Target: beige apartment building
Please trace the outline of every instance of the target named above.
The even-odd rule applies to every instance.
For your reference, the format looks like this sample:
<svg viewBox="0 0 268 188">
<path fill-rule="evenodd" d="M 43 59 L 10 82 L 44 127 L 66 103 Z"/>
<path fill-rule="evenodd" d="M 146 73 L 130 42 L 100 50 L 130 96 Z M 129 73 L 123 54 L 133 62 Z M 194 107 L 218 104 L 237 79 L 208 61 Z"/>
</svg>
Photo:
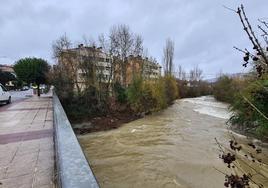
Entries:
<svg viewBox="0 0 268 188">
<path fill-rule="evenodd" d="M 101 48 L 92 47 L 84 46 L 82 44 L 75 48 L 64 50 L 61 53 L 58 60 L 60 64 L 64 64 L 67 69 L 67 72 L 72 73 L 71 77 L 75 82 L 75 87 L 79 87 L 82 91 L 88 81 L 89 81 L 93 84 L 98 82 L 104 84 L 106 84 L 112 80 L 111 75 L 112 58 L 110 56 L 103 52 Z"/>
<path fill-rule="evenodd" d="M 13 68 L 13 66 L 8 65 L 4 65 L 0 64 L 0 70 L 3 72 L 8 72 L 14 74 L 15 74 L 15 72 Z"/>
<path fill-rule="evenodd" d="M 160 77 L 161 75 L 161 69 L 162 67 L 155 61 L 151 60 L 147 58 L 143 58 L 140 56 L 136 56 L 136 57 L 131 55 L 131 56 L 128 57 L 128 59 L 126 67 L 126 85 L 129 85 L 132 81 L 134 77 L 138 75 L 143 77 L 145 79 L 155 79 Z"/>
<path fill-rule="evenodd" d="M 63 50 L 59 58 L 59 64 L 65 64 L 68 70 L 67 72 L 71 73 L 73 78 L 77 84 L 77 86 L 82 90 L 85 86 L 85 82 L 89 80 L 93 83 L 98 82 L 105 85 L 113 81 L 117 81 L 123 84 L 123 80 L 120 67 L 115 61 L 113 63 L 113 58 L 107 54 L 100 48 L 84 46 L 82 44 L 75 48 L 70 49 L 66 50 Z M 126 71 L 126 86 L 128 86 L 132 81 L 135 75 L 139 75 L 146 79 L 155 79 L 161 76 L 161 66 L 155 61 L 151 60 L 147 58 L 143 58 L 139 56 L 134 57 L 133 55 L 129 56 L 125 65 Z"/>
<path fill-rule="evenodd" d="M 5 72 L 6 72 L 13 74 L 16 78 L 15 70 L 14 72 L 13 66 L 0 64 L 0 71 Z M 13 87 L 14 85 L 13 81 L 8 81 L 10 82 L 6 83 L 6 86 Z"/>
</svg>

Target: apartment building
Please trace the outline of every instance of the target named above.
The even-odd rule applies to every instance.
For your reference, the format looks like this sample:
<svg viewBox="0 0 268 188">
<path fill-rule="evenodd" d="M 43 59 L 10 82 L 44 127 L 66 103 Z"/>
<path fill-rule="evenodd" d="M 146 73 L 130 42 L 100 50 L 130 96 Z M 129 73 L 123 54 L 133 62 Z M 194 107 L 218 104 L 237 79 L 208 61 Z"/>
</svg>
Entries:
<svg viewBox="0 0 268 188">
<path fill-rule="evenodd" d="M 15 70 L 14 72 L 13 66 L 0 64 L 0 71 L 2 72 L 6 72 L 11 74 L 15 76 L 13 77 L 16 77 Z M 13 87 L 14 86 L 14 82 L 12 81 L 8 81 L 6 84 L 6 86 Z"/>
<path fill-rule="evenodd" d="M 146 79 L 155 79 L 161 76 L 161 66 L 154 60 L 146 58 L 142 58 L 141 56 L 134 56 L 130 55 L 124 64 L 125 72 L 126 77 L 124 82 L 122 71 L 122 65 L 120 61 L 116 61 L 116 57 L 112 57 L 107 54 L 103 52 L 101 48 L 91 47 L 81 45 L 76 48 L 69 49 L 67 50 L 63 50 L 59 58 L 59 63 L 65 64 L 67 69 L 69 73 L 73 74 L 72 77 L 75 81 L 78 87 L 83 89 L 85 85 L 85 81 L 91 80 L 92 83 L 101 83 L 105 85 L 113 81 L 117 81 L 128 86 L 132 81 L 135 76 L 139 75 Z"/>
<path fill-rule="evenodd" d="M 160 77 L 161 75 L 161 69 L 162 67 L 154 60 L 146 58 L 142 58 L 141 56 L 136 56 L 136 57 L 131 55 L 128 58 L 126 69 L 126 84 L 129 85 L 132 81 L 134 77 L 134 76 L 139 75 L 143 77 L 145 79 L 155 79 Z"/>
<path fill-rule="evenodd" d="M 0 64 L 0 70 L 3 72 L 8 72 L 15 75 L 15 70 L 14 72 L 13 66 Z"/>
<path fill-rule="evenodd" d="M 75 81 L 77 85 L 82 90 L 85 86 L 86 80 L 88 83 L 89 79 L 92 83 L 92 84 L 97 82 L 99 83 L 106 84 L 112 80 L 111 68 L 112 64 L 112 59 L 110 56 L 103 52 L 101 48 L 92 47 L 84 46 L 81 44 L 76 48 L 68 49 L 61 52 L 59 59 L 59 64 L 65 64 L 68 72 L 72 74 L 71 76 Z"/>
</svg>

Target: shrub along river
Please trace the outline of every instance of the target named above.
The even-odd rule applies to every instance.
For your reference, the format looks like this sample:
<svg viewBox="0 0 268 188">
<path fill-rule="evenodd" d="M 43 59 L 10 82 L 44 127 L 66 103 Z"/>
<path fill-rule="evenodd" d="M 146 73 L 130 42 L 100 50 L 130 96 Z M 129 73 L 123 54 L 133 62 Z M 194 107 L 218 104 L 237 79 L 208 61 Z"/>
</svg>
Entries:
<svg viewBox="0 0 268 188">
<path fill-rule="evenodd" d="M 172 106 L 165 110 L 135 121 L 126 124 L 117 129 L 104 132 L 100 132 L 79 136 L 79 140 L 89 161 L 95 175 L 101 187 L 114 187 L 118 188 L 122 187 L 146 187 L 150 188 L 154 187 L 217 188 L 224 187 L 225 173 L 229 174 L 243 171 L 253 175 L 252 179 L 257 182 L 263 183 L 264 187 L 268 187 L 268 149 L 260 142 L 228 131 L 226 123 L 230 115 L 228 111 L 227 104 L 216 102 L 213 97 L 207 96 L 203 97 L 177 100 Z M 233 168 L 229 169 L 218 156 L 222 153 L 216 143 L 215 138 L 225 147 L 229 149 L 229 140 L 234 139 L 242 146 L 242 150 L 237 153 L 239 160 L 236 161 L 236 165 L 240 170 Z M 257 147 L 262 149 L 262 153 L 256 155 L 256 150 L 247 144 L 253 142 Z M 249 157 L 251 152 L 256 156 L 255 162 Z M 261 159 L 265 164 L 260 164 L 256 159 Z"/>
</svg>

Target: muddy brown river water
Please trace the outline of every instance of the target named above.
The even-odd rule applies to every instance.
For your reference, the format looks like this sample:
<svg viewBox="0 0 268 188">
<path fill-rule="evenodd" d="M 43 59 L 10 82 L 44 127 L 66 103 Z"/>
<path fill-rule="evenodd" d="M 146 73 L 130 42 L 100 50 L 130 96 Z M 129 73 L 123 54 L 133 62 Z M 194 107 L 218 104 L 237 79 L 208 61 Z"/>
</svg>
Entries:
<svg viewBox="0 0 268 188">
<path fill-rule="evenodd" d="M 159 187 L 168 188 L 219 188 L 224 187 L 224 183 L 225 175 L 221 173 L 240 173 L 240 171 L 249 172 L 253 175 L 253 180 L 262 183 L 264 187 L 268 187 L 268 152 L 267 147 L 263 147 L 263 144 L 255 140 L 250 139 L 234 133 L 230 133 L 227 129 L 226 122 L 230 114 L 227 109 L 227 104 L 217 102 L 211 97 L 207 96 L 198 98 L 177 100 L 174 105 L 163 111 L 129 123 L 117 129 L 109 131 L 95 133 L 79 136 L 79 140 L 92 168 L 95 175 L 101 187 L 128 188 L 128 187 L 147 188 L 155 188 Z M 228 147 L 229 142 L 234 136 L 244 149 L 238 153 L 239 159 L 236 164 L 241 170 L 231 169 L 227 168 L 219 157 L 220 151 L 218 146 L 215 142 L 215 137 L 224 146 Z M 266 164 L 255 163 L 245 158 L 243 155 L 256 152 L 246 144 L 252 141 L 259 145 L 257 146 L 262 148 L 262 153 L 256 156 Z M 250 187 L 256 187 L 254 184 Z"/>
</svg>

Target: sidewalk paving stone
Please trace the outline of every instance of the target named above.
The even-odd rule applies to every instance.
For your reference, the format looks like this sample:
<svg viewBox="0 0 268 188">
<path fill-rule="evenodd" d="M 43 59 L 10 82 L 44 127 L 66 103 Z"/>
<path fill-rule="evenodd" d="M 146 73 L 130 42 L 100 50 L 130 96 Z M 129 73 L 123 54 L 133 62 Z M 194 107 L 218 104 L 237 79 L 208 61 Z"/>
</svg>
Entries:
<svg viewBox="0 0 268 188">
<path fill-rule="evenodd" d="M 34 97 L 10 105 L 10 107 L 0 108 L 0 188 L 55 188 L 54 181 L 54 153 L 53 130 L 53 121 L 52 98 L 48 96 L 49 97 Z"/>
</svg>

